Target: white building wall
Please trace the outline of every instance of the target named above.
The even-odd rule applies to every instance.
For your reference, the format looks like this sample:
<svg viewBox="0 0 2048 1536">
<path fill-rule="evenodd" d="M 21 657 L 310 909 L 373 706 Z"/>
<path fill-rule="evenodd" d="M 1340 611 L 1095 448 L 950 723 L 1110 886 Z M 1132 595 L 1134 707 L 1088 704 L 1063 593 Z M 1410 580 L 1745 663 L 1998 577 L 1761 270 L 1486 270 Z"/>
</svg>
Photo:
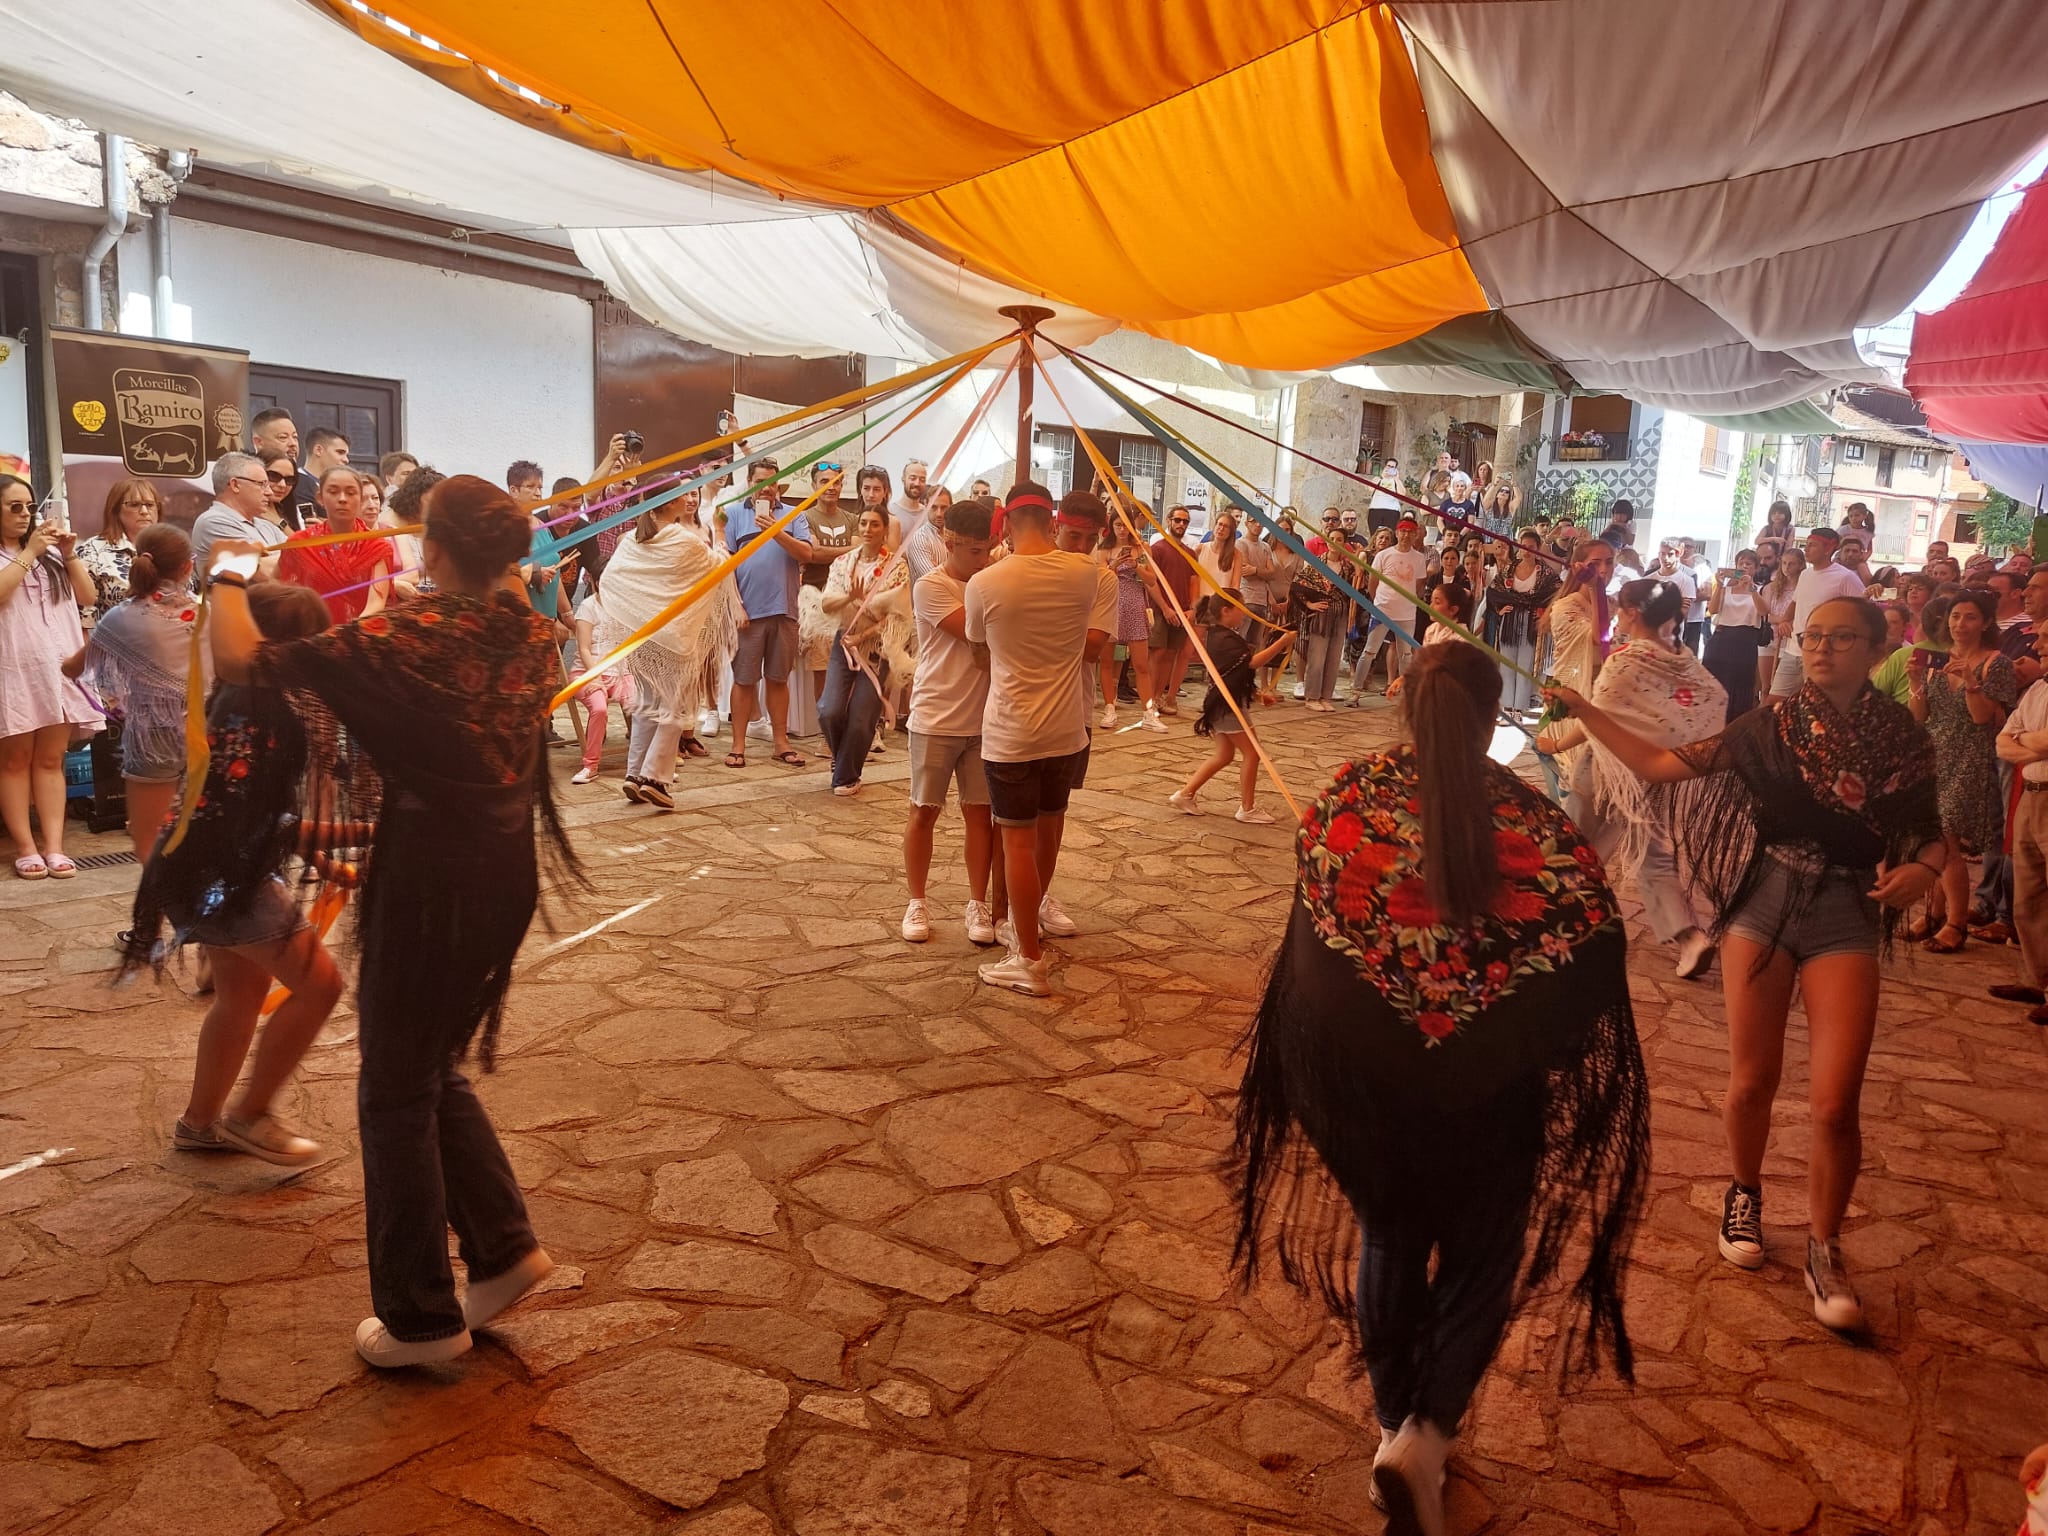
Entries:
<svg viewBox="0 0 2048 1536">
<path fill-rule="evenodd" d="M 1719 444 L 1729 457 L 1726 473 L 1701 468 L 1706 425 L 1697 418 L 1667 409 L 1662 416 L 1661 450 L 1657 466 L 1654 511 L 1649 530 L 1639 529 L 1638 543 L 1647 559 L 1655 541 L 1690 537 L 1701 542 L 1713 560 L 1723 563 L 1734 553 L 1728 546 L 1734 491 L 1745 443 L 1744 434 L 1722 431 Z"/>
<path fill-rule="evenodd" d="M 403 386 L 401 445 L 446 473 L 475 473 L 497 482 L 514 458 L 536 459 L 548 477 L 587 474 L 592 464 L 594 389 L 593 317 L 589 302 L 575 295 L 184 219 L 172 220 L 174 307 L 170 329 L 176 339 L 247 349 L 255 363 L 398 380 Z M 152 271 L 146 232 L 123 239 L 118 253 L 123 331 L 149 335 Z"/>
</svg>

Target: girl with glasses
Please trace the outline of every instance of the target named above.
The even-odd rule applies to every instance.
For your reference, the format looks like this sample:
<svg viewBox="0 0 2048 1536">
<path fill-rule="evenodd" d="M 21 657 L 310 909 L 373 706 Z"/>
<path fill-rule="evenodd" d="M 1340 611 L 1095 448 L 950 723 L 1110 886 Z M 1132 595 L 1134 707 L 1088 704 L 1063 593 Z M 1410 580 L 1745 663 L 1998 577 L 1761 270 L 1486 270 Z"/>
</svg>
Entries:
<svg viewBox="0 0 2048 1536">
<path fill-rule="evenodd" d="M 1889 947 L 1900 913 L 1932 891 L 1949 857 L 1936 797 L 1935 746 L 1909 713 L 1871 686 L 1868 676 L 1885 640 L 1885 616 L 1866 599 L 1844 597 L 1820 603 L 1795 641 L 1805 663 L 1800 690 L 1741 717 L 1717 736 L 1674 748 L 1657 745 L 1567 687 L 1545 690 L 1608 753 L 1649 784 L 1672 786 L 1655 806 L 1656 819 L 1683 854 L 1682 872 L 1694 897 L 1714 914 L 1708 931 L 1720 942 L 1730 1046 L 1730 1081 L 1723 1112 L 1733 1176 L 1725 1194 L 1718 1250 L 1728 1262 L 1751 1271 L 1764 1265 L 1761 1174 L 1794 985 L 1803 993 L 1809 1040 L 1811 1121 L 1805 1278 L 1817 1321 L 1834 1330 L 1860 1329 L 1863 1310 L 1842 1268 L 1837 1242 L 1861 1161 L 1859 1095 L 1877 1020 L 1880 953 Z"/>
</svg>

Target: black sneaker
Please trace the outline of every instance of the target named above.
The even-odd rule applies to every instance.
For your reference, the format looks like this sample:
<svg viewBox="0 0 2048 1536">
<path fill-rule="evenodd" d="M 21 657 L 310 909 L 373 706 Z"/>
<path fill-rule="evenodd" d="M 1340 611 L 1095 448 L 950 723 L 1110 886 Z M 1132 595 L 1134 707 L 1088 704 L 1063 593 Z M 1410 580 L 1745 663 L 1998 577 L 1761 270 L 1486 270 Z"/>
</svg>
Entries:
<svg viewBox="0 0 2048 1536">
<path fill-rule="evenodd" d="M 1863 1328 L 1864 1317 L 1860 1302 L 1842 1270 L 1839 1250 L 1836 1244 L 1823 1242 L 1809 1236 L 1805 1277 L 1816 1319 L 1825 1326 L 1836 1331 L 1854 1331 Z"/>
<path fill-rule="evenodd" d="M 643 791 L 641 779 L 636 776 L 628 776 L 621 785 L 623 795 L 630 803 L 643 803 Z"/>
<path fill-rule="evenodd" d="M 674 810 L 674 801 L 668 785 L 653 780 L 643 780 L 639 787 L 641 800 L 664 810 Z"/>
<path fill-rule="evenodd" d="M 1749 1189 L 1732 1180 L 1724 1197 L 1724 1212 L 1718 1243 L 1720 1253 L 1728 1262 L 1747 1270 L 1759 1269 L 1765 1261 L 1761 1221 L 1762 1191 Z"/>
</svg>

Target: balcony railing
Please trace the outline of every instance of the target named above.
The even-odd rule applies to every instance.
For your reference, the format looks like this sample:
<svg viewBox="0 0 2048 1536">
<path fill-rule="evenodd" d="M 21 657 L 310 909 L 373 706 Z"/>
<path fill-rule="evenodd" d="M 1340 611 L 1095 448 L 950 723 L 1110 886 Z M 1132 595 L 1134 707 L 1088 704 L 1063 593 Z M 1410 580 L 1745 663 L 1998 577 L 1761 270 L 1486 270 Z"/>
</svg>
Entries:
<svg viewBox="0 0 2048 1536">
<path fill-rule="evenodd" d="M 1609 462 L 1626 461 L 1630 456 L 1631 442 L 1628 434 L 1602 434 L 1602 444 L 1575 444 L 1559 442 L 1554 454 L 1558 462 Z"/>
<path fill-rule="evenodd" d="M 1718 475 L 1728 475 L 1733 468 L 1734 460 L 1732 452 L 1726 449 L 1716 449 L 1711 451 L 1703 451 L 1700 460 L 1700 468 L 1703 473 Z"/>
</svg>

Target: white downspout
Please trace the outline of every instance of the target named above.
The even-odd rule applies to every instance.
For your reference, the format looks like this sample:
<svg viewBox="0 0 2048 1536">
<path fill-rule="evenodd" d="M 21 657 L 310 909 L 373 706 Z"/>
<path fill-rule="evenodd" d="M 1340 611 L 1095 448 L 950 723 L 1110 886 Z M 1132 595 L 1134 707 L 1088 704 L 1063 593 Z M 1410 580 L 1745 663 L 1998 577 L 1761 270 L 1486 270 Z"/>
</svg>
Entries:
<svg viewBox="0 0 2048 1536">
<path fill-rule="evenodd" d="M 170 339 L 174 292 L 171 253 L 171 208 L 168 200 L 153 210 L 150 230 L 153 282 L 152 318 L 154 333 L 161 338 Z M 191 151 L 171 149 L 166 156 L 166 170 L 173 183 L 173 194 L 190 173 L 192 161 Z"/>
<path fill-rule="evenodd" d="M 125 165 L 127 142 L 123 135 L 104 133 L 100 136 L 103 163 L 105 220 L 90 242 L 82 258 L 81 277 L 84 326 L 96 331 L 104 328 L 104 309 L 101 290 L 101 276 L 104 259 L 127 227 L 128 187 Z"/>
</svg>

